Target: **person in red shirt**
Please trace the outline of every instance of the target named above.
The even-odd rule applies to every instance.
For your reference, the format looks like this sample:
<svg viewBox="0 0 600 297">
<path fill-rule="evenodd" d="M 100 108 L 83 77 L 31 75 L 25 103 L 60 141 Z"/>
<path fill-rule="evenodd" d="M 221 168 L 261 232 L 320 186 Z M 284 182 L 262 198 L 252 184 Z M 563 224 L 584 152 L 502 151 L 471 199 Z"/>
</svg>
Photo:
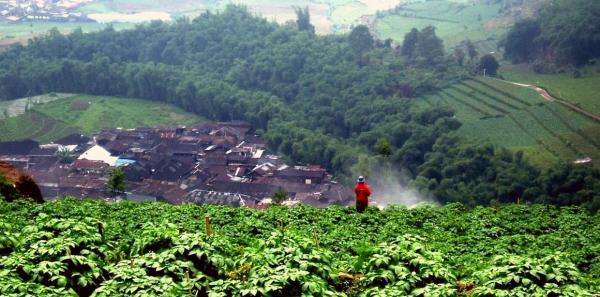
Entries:
<svg viewBox="0 0 600 297">
<path fill-rule="evenodd" d="M 368 185 L 366 184 L 365 179 L 363 176 L 359 176 L 357 182 L 355 186 L 356 204 L 356 208 L 357 212 L 362 213 L 368 206 L 368 199 L 371 194 L 371 191 Z"/>
</svg>

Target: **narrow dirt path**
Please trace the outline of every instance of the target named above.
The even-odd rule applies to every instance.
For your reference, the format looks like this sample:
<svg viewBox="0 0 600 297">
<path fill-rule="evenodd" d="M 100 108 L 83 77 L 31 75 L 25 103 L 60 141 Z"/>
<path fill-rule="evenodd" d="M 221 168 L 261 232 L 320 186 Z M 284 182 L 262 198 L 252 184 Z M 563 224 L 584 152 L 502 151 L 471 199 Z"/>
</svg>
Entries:
<svg viewBox="0 0 600 297">
<path fill-rule="evenodd" d="M 527 84 L 498 79 L 496 78 L 491 78 L 493 79 L 517 86 L 529 88 L 535 91 L 547 101 L 552 102 L 556 102 L 575 112 L 576 112 L 600 124 L 600 116 L 585 110 L 573 104 L 558 98 L 554 97 L 546 90 L 538 86 Z"/>
</svg>

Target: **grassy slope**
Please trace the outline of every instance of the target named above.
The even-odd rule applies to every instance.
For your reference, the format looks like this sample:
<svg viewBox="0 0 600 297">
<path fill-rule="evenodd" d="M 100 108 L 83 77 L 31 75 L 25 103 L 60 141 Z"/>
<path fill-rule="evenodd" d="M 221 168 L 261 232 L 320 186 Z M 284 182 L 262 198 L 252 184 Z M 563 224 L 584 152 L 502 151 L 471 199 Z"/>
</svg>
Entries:
<svg viewBox="0 0 600 297">
<path fill-rule="evenodd" d="M 537 74 L 530 70 L 519 66 L 508 65 L 501 68 L 501 75 L 507 80 L 524 83 L 538 85 L 548 90 L 552 95 L 573 103 L 586 110 L 596 114 L 600 114 L 600 66 L 591 66 L 581 69 L 582 77 L 578 78 L 574 78 L 572 73 L 548 74 Z"/>
<path fill-rule="evenodd" d="M 600 160 L 600 126 L 584 117 L 568 110 L 556 103 L 546 102 L 534 91 L 490 79 L 480 78 L 473 80 L 468 80 L 417 101 L 417 106 L 424 107 L 438 105 L 449 105 L 457 111 L 457 117 L 463 124 L 458 133 L 476 142 L 487 141 L 494 144 L 514 150 L 522 150 L 536 164 L 543 167 L 558 160 L 570 161 L 588 156 L 595 160 Z"/>
<path fill-rule="evenodd" d="M 205 121 L 200 117 L 186 112 L 176 107 L 144 100 L 80 95 L 70 98 L 34 106 L 28 113 L 0 121 L 0 140 L 4 141 L 19 139 L 32 138 L 41 142 L 49 142 L 76 132 L 88 135 L 99 132 L 102 128 L 111 127 L 133 128 L 143 126 L 170 125 L 190 125 Z"/>
</svg>

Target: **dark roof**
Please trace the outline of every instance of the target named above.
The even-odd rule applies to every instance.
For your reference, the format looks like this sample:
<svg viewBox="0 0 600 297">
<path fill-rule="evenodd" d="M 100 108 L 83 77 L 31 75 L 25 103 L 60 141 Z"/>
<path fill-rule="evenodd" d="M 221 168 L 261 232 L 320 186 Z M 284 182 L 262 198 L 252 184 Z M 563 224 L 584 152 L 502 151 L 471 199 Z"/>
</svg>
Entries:
<svg viewBox="0 0 600 297">
<path fill-rule="evenodd" d="M 227 175 L 229 171 L 227 165 L 211 165 L 209 166 L 204 168 L 204 170 L 208 173 L 210 177 L 208 178 L 207 182 L 213 182 L 216 180 L 228 180 L 230 179 L 228 175 Z"/>
<path fill-rule="evenodd" d="M 227 156 L 223 154 L 211 153 L 212 154 L 208 154 L 205 156 L 205 160 L 206 164 L 211 166 L 214 165 L 226 165 L 228 161 L 228 160 Z"/>
<path fill-rule="evenodd" d="M 137 162 L 123 167 L 123 171 L 126 179 L 130 181 L 141 181 L 151 176 L 151 168 L 150 163 L 137 161 Z"/>
<path fill-rule="evenodd" d="M 246 161 L 250 158 L 248 157 L 236 154 L 228 154 L 226 158 L 227 158 L 227 162 L 230 164 L 231 163 L 246 163 Z"/>
<path fill-rule="evenodd" d="M 59 148 L 42 148 L 38 147 L 33 149 L 29 152 L 29 155 L 34 156 L 54 156 L 56 153 L 58 149 Z"/>
<path fill-rule="evenodd" d="M 176 183 L 151 179 L 146 179 L 137 187 L 130 192 L 140 194 L 151 196 L 158 198 L 164 198 L 165 193 L 179 187 Z"/>
<path fill-rule="evenodd" d="M 58 162 L 59 161 L 59 157 L 52 155 L 50 156 L 31 156 L 29 162 L 29 168 L 35 170 L 49 170 L 53 168 Z"/>
<path fill-rule="evenodd" d="M 86 136 L 79 134 L 72 134 L 67 136 L 66 136 L 54 142 L 54 143 L 64 145 L 77 145 L 84 144 L 90 141 L 90 138 Z"/>
<path fill-rule="evenodd" d="M 102 161 L 98 161 L 88 160 L 82 159 L 84 160 L 75 160 L 73 163 L 73 167 L 79 169 L 100 169 L 108 166 L 107 165 L 107 164 Z"/>
<path fill-rule="evenodd" d="M 237 193 L 253 196 L 261 197 L 265 197 L 269 196 L 279 188 L 274 185 L 267 184 L 261 183 L 246 183 L 226 181 L 215 181 L 210 188 L 215 191 Z"/>
<path fill-rule="evenodd" d="M 118 134 L 118 133 L 116 130 L 112 129 L 106 129 L 104 130 L 96 136 L 96 140 L 98 144 L 104 144 L 109 142 L 115 140 Z"/>
<path fill-rule="evenodd" d="M 116 141 L 112 141 L 105 145 L 103 147 L 107 150 L 113 155 L 118 155 L 123 153 L 127 151 L 128 149 L 128 145 L 126 145 L 122 140 L 118 140 Z"/>
<path fill-rule="evenodd" d="M 282 170 L 278 171 L 275 171 L 275 176 L 283 178 L 291 178 L 295 177 L 302 178 L 323 178 L 325 174 L 325 170 L 301 170 L 289 168 L 287 169 Z"/>
<path fill-rule="evenodd" d="M 0 155 L 27 155 L 32 150 L 39 147 L 39 142 L 29 139 L 25 140 L 15 141 L 4 142 L 0 142 Z"/>
<path fill-rule="evenodd" d="M 183 190 L 178 187 L 169 190 L 162 195 L 162 199 L 163 199 L 167 202 L 173 204 L 181 204 L 185 202 L 185 196 L 188 194 L 187 191 Z"/>
<path fill-rule="evenodd" d="M 244 141 L 249 144 L 253 144 L 257 147 L 266 147 L 266 143 L 260 137 L 256 135 L 249 134 L 244 136 Z"/>
<path fill-rule="evenodd" d="M 174 154 L 197 154 L 200 150 L 199 146 L 197 144 L 193 143 L 184 143 L 178 142 L 169 146 L 169 150 L 168 148 L 169 153 Z"/>
<path fill-rule="evenodd" d="M 177 181 L 179 180 L 190 172 L 195 164 L 192 162 L 183 162 L 178 159 L 168 157 L 163 159 L 155 165 L 154 170 L 152 177 L 153 179 L 171 181 Z"/>
</svg>

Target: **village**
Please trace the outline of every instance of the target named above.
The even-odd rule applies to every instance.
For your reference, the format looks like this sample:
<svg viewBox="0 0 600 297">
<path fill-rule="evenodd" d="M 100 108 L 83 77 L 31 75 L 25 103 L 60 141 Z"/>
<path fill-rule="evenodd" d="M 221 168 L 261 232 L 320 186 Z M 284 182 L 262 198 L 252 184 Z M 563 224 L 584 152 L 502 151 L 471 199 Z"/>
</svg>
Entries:
<svg viewBox="0 0 600 297">
<path fill-rule="evenodd" d="M 92 137 L 74 134 L 49 144 L 40 144 L 32 140 L 0 143 L 0 161 L 5 161 L 29 174 L 39 186 L 45 199 L 54 199 L 66 196 L 85 198 L 122 199 L 142 202 L 149 201 L 160 201 L 175 204 L 192 203 L 201 204 L 206 203 L 245 207 L 257 207 L 272 203 L 271 198 L 276 191 L 287 195 L 282 204 L 291 205 L 301 203 L 318 207 L 334 204 L 345 205 L 350 202 L 353 194 L 350 189 L 336 182 L 326 170 L 317 165 L 292 166 L 276 155 L 267 153 L 265 142 L 253 132 L 251 125 L 245 122 L 224 122 L 191 127 L 163 127 L 128 129 L 105 129 Z M 123 171 L 126 182 L 126 191 L 118 197 L 110 197 L 106 187 L 109 170 L 116 166 Z"/>
<path fill-rule="evenodd" d="M 78 6 L 93 1 L 91 0 L 10 0 L 0 0 L 0 18 L 10 22 L 33 21 L 73 22 L 84 22 L 93 21 L 84 14 L 74 11 Z"/>
</svg>

